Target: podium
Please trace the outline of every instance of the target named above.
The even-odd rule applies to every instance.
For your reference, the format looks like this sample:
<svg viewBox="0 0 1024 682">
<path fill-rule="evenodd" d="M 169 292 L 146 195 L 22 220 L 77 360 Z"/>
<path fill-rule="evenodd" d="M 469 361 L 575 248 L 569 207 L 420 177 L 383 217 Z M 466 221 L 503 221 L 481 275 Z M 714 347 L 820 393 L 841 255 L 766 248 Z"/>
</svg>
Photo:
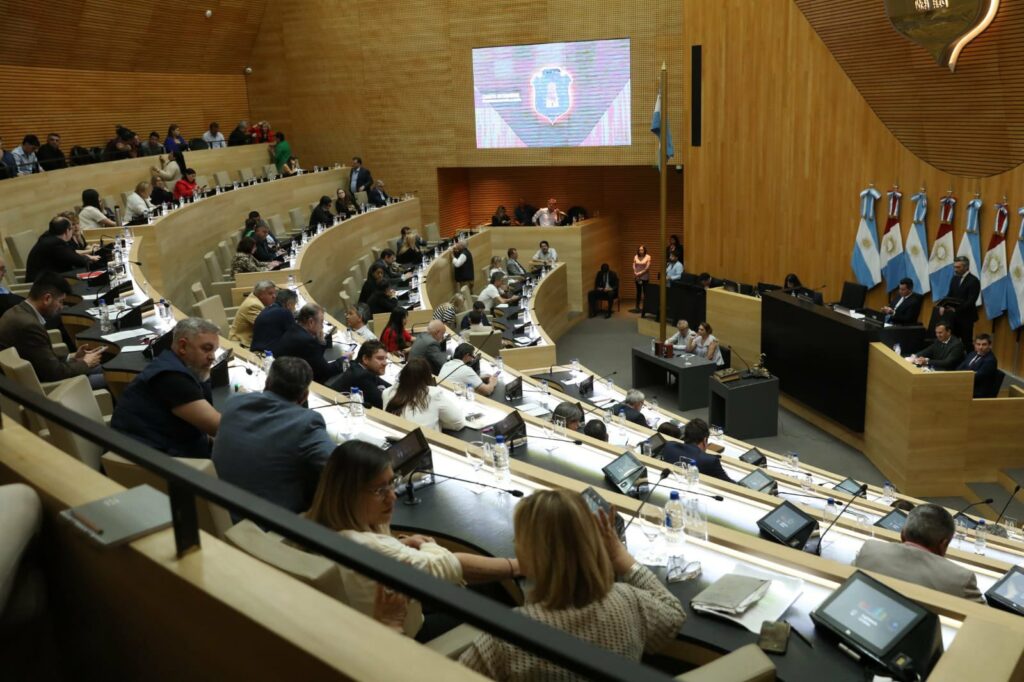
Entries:
<svg viewBox="0 0 1024 682">
<path fill-rule="evenodd" d="M 709 391 L 709 424 L 721 426 L 726 434 L 737 439 L 745 439 L 778 435 L 778 421 L 779 381 L 777 377 L 763 378 L 744 378 L 723 383 L 713 376 L 708 379 Z"/>
</svg>

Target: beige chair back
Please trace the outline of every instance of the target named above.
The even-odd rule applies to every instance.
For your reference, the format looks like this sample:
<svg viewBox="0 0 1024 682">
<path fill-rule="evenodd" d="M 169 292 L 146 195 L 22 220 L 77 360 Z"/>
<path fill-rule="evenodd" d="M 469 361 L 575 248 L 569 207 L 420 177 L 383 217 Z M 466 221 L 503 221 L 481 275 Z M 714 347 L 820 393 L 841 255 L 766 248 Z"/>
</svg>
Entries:
<svg viewBox="0 0 1024 682">
<path fill-rule="evenodd" d="M 289 217 L 293 232 L 294 231 L 302 231 L 308 226 L 308 216 L 309 212 L 301 208 L 294 208 L 289 211 Z"/>
<path fill-rule="evenodd" d="M 5 239 L 7 248 L 13 262 L 12 269 L 25 269 L 28 255 L 40 235 L 36 231 L 30 230 L 10 234 Z"/>
<path fill-rule="evenodd" d="M 223 240 L 218 243 L 215 253 L 218 263 L 223 271 L 230 272 L 234 256 L 227 240 Z"/>
<path fill-rule="evenodd" d="M 494 357 L 500 353 L 502 335 L 496 332 L 492 334 L 490 330 L 486 332 L 470 332 L 468 336 L 468 341 L 475 347 L 481 350 L 481 351 Z"/>
<path fill-rule="evenodd" d="M 193 295 L 195 303 L 196 302 L 200 301 L 208 297 L 207 296 L 202 282 L 194 282 L 191 286 L 191 291 Z"/>
<path fill-rule="evenodd" d="M 278 177 L 278 173 L 277 168 L 275 164 L 267 164 L 263 166 L 263 174 L 265 178 L 273 180 Z"/>
<path fill-rule="evenodd" d="M 369 204 L 368 193 L 364 191 L 356 191 L 353 196 L 355 203 L 360 207 L 364 206 Z"/>
<path fill-rule="evenodd" d="M 254 180 L 255 178 L 252 168 L 242 168 L 238 170 L 240 178 L 243 182 L 248 182 Z"/>
<path fill-rule="evenodd" d="M 227 171 L 218 171 L 214 173 L 214 178 L 217 186 L 222 187 L 227 187 L 232 185 L 232 181 L 230 175 Z"/>
<path fill-rule="evenodd" d="M 203 255 L 204 263 L 204 272 L 211 282 L 228 281 L 223 279 L 223 273 L 218 264 L 215 256 L 212 251 L 208 251 Z"/>
<path fill-rule="evenodd" d="M 441 240 L 439 226 L 435 221 L 424 225 L 425 239 L 429 242 L 438 242 Z"/>
<path fill-rule="evenodd" d="M 339 317 L 344 317 L 344 312 L 347 311 L 351 304 L 351 298 L 347 291 L 341 290 L 338 294 L 340 301 L 340 308 L 343 314 Z"/>
<path fill-rule="evenodd" d="M 103 468 L 108 477 L 127 488 L 132 488 L 144 483 L 167 494 L 166 481 L 160 476 L 113 453 L 107 452 L 102 455 L 101 460 Z M 232 525 L 229 513 L 223 508 L 199 496 L 196 496 L 196 508 L 199 525 L 201 529 L 223 540 L 226 532 Z M 216 471 L 212 460 L 195 458 L 174 458 L 179 462 L 191 466 L 201 472 L 216 477 Z"/>
<path fill-rule="evenodd" d="M 202 188 L 205 187 L 209 188 L 211 184 L 208 176 L 204 175 L 197 175 L 195 181 L 198 188 Z"/>
<path fill-rule="evenodd" d="M 470 310 L 472 309 L 472 303 L 476 301 L 476 296 L 472 293 L 468 285 L 464 285 L 460 288 L 460 292 L 463 296 L 466 303 Z"/>
<path fill-rule="evenodd" d="M 689 672 L 679 675 L 674 679 L 684 682 L 773 682 L 776 678 L 776 669 L 771 659 L 755 644 L 749 644 Z"/>
<path fill-rule="evenodd" d="M 353 277 L 349 276 L 342 281 L 342 290 L 347 293 L 351 302 L 355 303 L 358 299 L 359 289 Z"/>
<path fill-rule="evenodd" d="M 34 369 L 29 362 L 21 358 L 14 347 L 0 351 L 0 367 L 5 377 L 13 381 L 23 388 L 41 395 L 46 394 L 43 386 L 37 376 Z M 40 415 L 30 410 L 24 410 L 25 417 L 29 429 L 37 433 L 43 432 L 46 428 L 46 424 Z M 20 406 L 15 405 L 16 412 L 21 410 Z M 10 412 L 10 408 L 6 411 Z"/>
<path fill-rule="evenodd" d="M 276 239 L 286 239 L 288 236 L 288 232 L 285 227 L 283 220 L 280 215 L 276 214 L 267 219 L 270 230 Z"/>
<path fill-rule="evenodd" d="M 78 376 L 60 383 L 49 395 L 52 400 L 93 421 L 102 424 L 103 416 L 87 377 Z M 104 448 L 48 418 L 44 420 L 49 430 L 51 443 L 68 454 L 78 459 L 93 469 L 99 471 Z"/>
<path fill-rule="evenodd" d="M 380 260 L 382 249 L 388 247 L 372 246 L 371 250 L 373 261 Z"/>
<path fill-rule="evenodd" d="M 113 213 L 115 209 L 118 205 L 118 202 L 115 196 L 109 195 L 102 198 L 102 203 L 104 208 Z"/>
<path fill-rule="evenodd" d="M 357 261 L 363 281 L 369 276 L 369 269 L 374 262 L 369 254 L 363 254 Z"/>
<path fill-rule="evenodd" d="M 200 317 L 214 323 L 220 328 L 222 335 L 226 335 L 230 328 L 221 297 L 212 295 L 192 305 L 192 316 Z"/>
</svg>

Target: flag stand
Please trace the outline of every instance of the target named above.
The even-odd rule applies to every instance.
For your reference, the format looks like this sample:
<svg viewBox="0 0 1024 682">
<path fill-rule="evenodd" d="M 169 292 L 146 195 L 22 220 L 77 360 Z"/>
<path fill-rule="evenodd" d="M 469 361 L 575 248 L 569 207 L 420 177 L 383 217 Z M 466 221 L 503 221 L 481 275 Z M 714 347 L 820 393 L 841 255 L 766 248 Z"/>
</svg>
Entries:
<svg viewBox="0 0 1024 682">
<path fill-rule="evenodd" d="M 660 215 L 660 243 L 663 253 L 667 251 L 666 222 L 667 200 L 667 131 L 668 127 L 667 76 L 667 67 L 663 61 L 660 73 L 659 86 L 661 109 L 661 122 L 659 133 L 660 142 L 659 147 Z M 664 341 L 667 337 L 666 325 L 667 281 L 667 270 L 668 264 L 666 260 L 661 279 L 659 303 L 659 312 L 660 330 L 659 341 Z"/>
</svg>

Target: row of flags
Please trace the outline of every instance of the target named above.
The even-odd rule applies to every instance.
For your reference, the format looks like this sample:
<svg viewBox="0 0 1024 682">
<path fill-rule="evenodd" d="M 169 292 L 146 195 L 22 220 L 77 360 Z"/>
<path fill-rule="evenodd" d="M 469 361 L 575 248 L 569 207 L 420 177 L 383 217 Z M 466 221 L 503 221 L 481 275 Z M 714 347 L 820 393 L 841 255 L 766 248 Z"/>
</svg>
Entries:
<svg viewBox="0 0 1024 682">
<path fill-rule="evenodd" d="M 886 194 L 886 221 L 880 240 L 875 215 L 876 202 L 883 196 L 873 185 L 860 192 L 860 216 L 851 265 L 857 281 L 871 289 L 885 280 L 886 292 L 895 289 L 903 278 L 912 279 L 914 291 L 920 294 L 932 292 L 934 301 L 945 296 L 952 278 L 954 256 L 964 256 L 970 261 L 970 272 L 980 278 L 981 294 L 976 304 L 984 306 L 989 320 L 1007 314 L 1012 330 L 1024 324 L 1024 207 L 1017 210 L 1021 222 L 1015 240 L 1008 244 L 1006 237 L 1010 222 L 1010 210 L 1006 201 L 994 204 L 995 216 L 993 234 L 982 258 L 979 223 L 983 202 L 978 196 L 967 203 L 965 231 L 954 253 L 953 224 L 957 199 L 949 193 L 940 200 L 940 225 L 929 253 L 926 226 L 928 199 L 923 190 L 913 195 L 914 209 L 911 226 L 904 247 L 900 217 L 902 195 L 896 186 Z M 1006 259 L 1008 247 L 1011 255 Z"/>
</svg>

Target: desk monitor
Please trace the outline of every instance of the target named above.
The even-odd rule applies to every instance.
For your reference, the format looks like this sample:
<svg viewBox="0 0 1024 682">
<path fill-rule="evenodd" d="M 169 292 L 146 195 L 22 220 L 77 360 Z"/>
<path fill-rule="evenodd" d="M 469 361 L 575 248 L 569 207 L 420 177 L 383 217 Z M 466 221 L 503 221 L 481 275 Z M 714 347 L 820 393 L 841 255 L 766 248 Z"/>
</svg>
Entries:
<svg viewBox="0 0 1024 682">
<path fill-rule="evenodd" d="M 958 512 L 954 517 L 954 522 L 965 527 L 967 530 L 974 530 L 978 525 L 977 521 L 966 515 L 960 512 Z"/>
<path fill-rule="evenodd" d="M 645 443 L 650 445 L 652 455 L 657 457 L 668 443 L 661 433 L 656 433 L 641 443 L 641 447 Z"/>
<path fill-rule="evenodd" d="M 172 344 L 173 334 L 173 330 L 165 333 L 151 342 L 147 348 L 142 352 L 145 358 L 152 360 L 165 350 L 169 349 Z"/>
<path fill-rule="evenodd" d="M 602 469 L 605 476 L 617 490 L 625 494 L 632 494 L 641 478 L 646 477 L 646 467 L 629 452 L 625 452 Z"/>
<path fill-rule="evenodd" d="M 515 455 L 524 453 L 527 446 L 527 425 L 518 411 L 512 411 L 497 423 L 483 429 L 483 433 L 493 438 L 499 435 L 504 436 L 509 449 L 510 454 Z"/>
<path fill-rule="evenodd" d="M 741 455 L 740 455 L 739 459 L 744 462 L 759 467 L 767 467 L 767 458 L 758 448 L 754 447 Z"/>
<path fill-rule="evenodd" d="M 939 620 L 935 614 L 858 570 L 853 574 L 810 615 L 816 627 L 862 656 L 862 660 L 871 671 L 881 674 L 893 674 L 898 679 L 925 679 L 943 652 Z"/>
<path fill-rule="evenodd" d="M 834 486 L 833 489 L 841 491 L 851 495 L 866 497 L 866 492 L 861 492 L 861 484 L 850 478 L 847 478 Z"/>
<path fill-rule="evenodd" d="M 234 349 L 230 348 L 225 351 L 221 348 L 215 361 L 210 370 L 210 382 L 212 388 L 224 387 L 229 385 L 229 364 L 234 355 Z"/>
<path fill-rule="evenodd" d="M 392 459 L 392 467 L 395 475 L 400 477 L 411 473 L 417 469 L 433 469 L 431 450 L 421 428 L 417 428 L 399 440 L 391 444 L 387 451 Z"/>
<path fill-rule="evenodd" d="M 872 525 L 897 532 L 901 532 L 906 523 L 908 516 L 906 513 L 898 509 L 894 509 Z"/>
<path fill-rule="evenodd" d="M 816 520 L 788 501 L 783 501 L 779 506 L 757 521 L 758 528 L 761 536 L 787 546 L 801 550 L 807 542 L 817 525 Z"/>
<path fill-rule="evenodd" d="M 724 279 L 722 285 L 725 291 L 735 293 L 739 293 L 740 288 L 740 284 L 735 281 L 728 279 Z"/>
<path fill-rule="evenodd" d="M 594 382 L 595 380 L 593 375 L 589 375 L 586 379 L 578 384 L 579 395 L 586 396 L 593 394 L 594 388 Z"/>
<path fill-rule="evenodd" d="M 519 401 L 523 399 L 523 382 L 522 377 L 517 377 L 506 385 L 505 396 L 506 401 Z"/>
<path fill-rule="evenodd" d="M 1019 566 L 1014 566 L 984 594 L 988 603 L 992 607 L 1013 612 L 1019 615 L 1024 615 L 1024 570 Z"/>
<path fill-rule="evenodd" d="M 768 292 L 782 289 L 783 288 L 779 285 L 763 282 L 758 282 L 756 286 L 757 291 L 761 296 Z"/>
<path fill-rule="evenodd" d="M 774 495 L 777 491 L 777 482 L 770 476 L 765 473 L 760 469 L 756 469 L 738 482 L 739 484 L 756 491 L 763 492 Z"/>
<path fill-rule="evenodd" d="M 755 287 L 749 284 L 739 283 L 739 293 L 749 296 L 755 296 Z"/>
</svg>

